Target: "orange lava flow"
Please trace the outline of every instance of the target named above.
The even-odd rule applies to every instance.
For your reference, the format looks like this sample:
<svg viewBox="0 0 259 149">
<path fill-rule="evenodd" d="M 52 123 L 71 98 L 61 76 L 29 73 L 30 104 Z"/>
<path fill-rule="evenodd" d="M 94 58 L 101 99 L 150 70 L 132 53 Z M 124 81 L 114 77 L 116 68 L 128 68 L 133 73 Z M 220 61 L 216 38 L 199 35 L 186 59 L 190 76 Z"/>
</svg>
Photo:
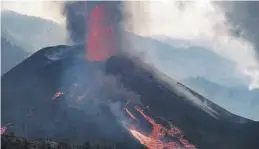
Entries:
<svg viewBox="0 0 259 149">
<path fill-rule="evenodd" d="M 56 92 L 52 99 L 55 99 L 63 95 L 65 93 L 61 92 Z"/>
<path fill-rule="evenodd" d="M 129 126 L 128 128 L 130 132 L 136 139 L 140 141 L 140 143 L 144 145 L 149 149 L 175 149 L 182 148 L 193 149 L 196 147 L 195 146 L 191 144 L 186 140 L 183 138 L 183 134 L 179 128 L 174 127 L 170 129 L 166 128 L 160 124 L 156 123 L 152 118 L 144 114 L 144 112 L 139 108 L 135 107 L 138 112 L 151 124 L 153 128 L 152 133 L 148 135 L 144 135 L 133 126 Z M 177 138 L 180 141 L 171 141 L 171 140 L 166 142 L 161 140 L 166 135 Z"/>
<path fill-rule="evenodd" d="M 86 56 L 87 60 L 94 61 L 100 61 L 108 59 L 110 56 L 114 55 L 115 44 L 115 40 L 114 29 L 112 25 L 108 23 L 107 18 L 106 19 L 107 14 L 105 13 L 110 13 L 102 6 L 96 6 L 91 12 L 88 21 L 88 27 L 90 29 L 86 31 L 89 32 L 88 43 L 87 55 Z"/>
<path fill-rule="evenodd" d="M 1 128 L 1 135 L 2 135 L 6 132 L 7 128 L 6 126 L 2 127 Z"/>
<path fill-rule="evenodd" d="M 129 116 L 135 120 L 136 120 L 136 117 L 126 108 L 125 110 L 128 114 Z"/>
</svg>

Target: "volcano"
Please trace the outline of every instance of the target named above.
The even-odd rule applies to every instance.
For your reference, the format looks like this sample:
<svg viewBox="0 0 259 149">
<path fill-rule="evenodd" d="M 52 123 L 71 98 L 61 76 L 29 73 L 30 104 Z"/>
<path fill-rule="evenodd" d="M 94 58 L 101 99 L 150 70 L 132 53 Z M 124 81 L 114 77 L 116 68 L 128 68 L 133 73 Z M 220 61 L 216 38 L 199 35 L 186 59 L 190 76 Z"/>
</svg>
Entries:
<svg viewBox="0 0 259 149">
<path fill-rule="evenodd" d="M 82 45 L 69 46 L 62 45 L 58 46 L 43 48 L 31 56 L 2 76 L 2 126 L 5 126 L 5 133 L 12 132 L 18 135 L 27 137 L 32 139 L 48 137 L 54 140 L 58 140 L 74 143 L 81 143 L 86 140 L 90 140 L 114 144 L 124 143 L 122 148 L 140 148 L 142 144 L 147 148 L 154 149 L 173 148 L 228 149 L 232 148 L 239 149 L 254 149 L 258 147 L 259 127 L 259 123 L 235 115 L 218 106 L 180 83 L 160 73 L 137 58 L 121 54 L 112 56 L 104 61 L 93 61 L 85 59 L 85 47 Z"/>
<path fill-rule="evenodd" d="M 258 123 L 233 114 L 218 106 L 187 87 L 158 71 L 131 53 L 124 51 L 120 38 L 121 32 L 117 25 L 117 19 L 112 19 L 116 13 L 110 13 L 113 7 L 107 4 L 93 7 L 87 19 L 87 25 L 84 36 L 86 41 L 84 45 L 77 45 L 69 46 L 63 45 L 52 47 L 43 48 L 31 56 L 2 76 L 2 125 L 1 134 L 11 132 L 27 138 L 34 139 L 47 137 L 57 141 L 64 141 L 75 144 L 81 144 L 85 141 L 98 142 L 112 145 L 116 144 L 116 148 L 127 149 L 147 148 L 152 149 L 232 149 L 248 149 L 258 148 L 259 127 Z"/>
</svg>

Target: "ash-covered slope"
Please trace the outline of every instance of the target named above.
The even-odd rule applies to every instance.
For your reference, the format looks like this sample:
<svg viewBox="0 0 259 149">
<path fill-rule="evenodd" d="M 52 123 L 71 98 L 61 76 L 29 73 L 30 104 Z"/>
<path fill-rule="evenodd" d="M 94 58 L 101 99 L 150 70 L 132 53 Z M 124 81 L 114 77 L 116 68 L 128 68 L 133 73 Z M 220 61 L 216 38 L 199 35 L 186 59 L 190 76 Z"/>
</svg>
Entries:
<svg viewBox="0 0 259 149">
<path fill-rule="evenodd" d="M 76 98 L 83 94 L 75 92 L 81 88 L 76 88 L 76 83 L 80 83 L 81 86 L 86 88 L 92 84 L 84 84 L 80 79 L 84 80 L 94 79 L 95 71 L 100 68 L 101 64 L 97 63 L 85 62 L 83 54 L 83 46 L 57 46 L 43 49 L 33 55 L 2 76 L 2 108 L 2 127 L 6 126 L 7 130 L 6 133 L 13 132 L 19 136 L 24 136 L 31 139 L 46 138 L 50 138 L 59 141 L 64 141 L 71 143 L 81 144 L 86 141 L 99 142 L 111 144 L 118 143 L 128 144 L 129 148 L 142 146 L 134 138 L 128 135 L 127 131 L 123 129 L 116 121 L 116 119 L 107 106 L 102 104 L 91 104 L 84 106 L 85 109 L 92 108 L 93 110 L 87 113 L 81 109 L 69 105 L 69 103 L 76 104 Z M 60 96 L 55 95 L 61 91 L 64 92 L 67 90 L 71 92 Z M 79 103 L 80 106 L 85 103 Z M 123 143 L 126 139 L 127 143 Z"/>
<path fill-rule="evenodd" d="M 141 100 L 144 106 L 148 106 L 150 111 L 156 116 L 163 118 L 177 126 L 183 131 L 187 139 L 195 144 L 199 148 L 216 148 L 214 149 L 223 148 L 257 148 L 258 144 L 255 138 L 258 138 L 259 134 L 259 126 L 258 122 L 254 122 L 235 115 L 218 106 L 207 99 L 201 96 L 185 86 L 159 73 L 154 70 L 150 69 L 142 63 L 136 59 L 133 61 L 127 58 L 113 57 L 108 61 L 106 70 L 107 72 L 118 76 L 125 87 L 141 95 Z"/>
<path fill-rule="evenodd" d="M 2 126 L 9 123 L 7 131 L 13 131 L 17 134 L 26 136 L 32 138 L 47 137 L 58 140 L 65 140 L 71 142 L 82 142 L 88 139 L 100 141 L 117 142 L 127 142 L 130 148 L 139 148 L 139 142 L 152 149 L 161 147 L 174 148 L 175 145 L 179 147 L 188 148 L 192 148 L 211 149 L 228 149 L 233 148 L 238 149 L 255 148 L 259 145 L 256 140 L 259 136 L 259 124 L 232 114 L 203 97 L 177 82 L 160 74 L 140 61 L 134 58 L 121 55 L 113 56 L 106 61 L 96 62 L 85 61 L 84 46 L 57 46 L 43 49 L 33 55 L 7 73 L 1 78 L 2 84 Z M 181 133 L 171 132 L 177 128 L 181 129 Z M 152 143 L 159 144 L 159 147 L 154 146 Z M 175 127 L 168 126 L 170 123 Z M 152 140 L 151 144 L 148 140 Z"/>
</svg>

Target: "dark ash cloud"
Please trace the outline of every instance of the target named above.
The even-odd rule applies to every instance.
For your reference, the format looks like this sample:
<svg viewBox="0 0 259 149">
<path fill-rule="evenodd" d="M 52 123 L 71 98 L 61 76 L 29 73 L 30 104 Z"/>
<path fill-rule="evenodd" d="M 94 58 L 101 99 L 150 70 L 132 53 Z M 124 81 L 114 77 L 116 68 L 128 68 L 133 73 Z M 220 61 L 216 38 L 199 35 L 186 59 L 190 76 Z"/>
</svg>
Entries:
<svg viewBox="0 0 259 149">
<path fill-rule="evenodd" d="M 249 41 L 254 45 L 257 56 L 259 59 L 259 2 L 257 1 L 229 1 L 225 2 L 220 2 L 218 3 L 224 11 L 226 15 L 228 22 L 231 26 L 232 29 L 231 32 L 233 35 L 238 36 L 245 39 Z"/>
<path fill-rule="evenodd" d="M 122 16 L 122 11 L 120 10 L 122 2 L 116 1 L 76 1 L 74 2 L 64 2 L 63 10 L 63 14 L 66 18 L 66 24 L 71 40 L 76 43 L 83 43 L 85 38 L 85 34 L 87 34 L 87 20 L 92 9 L 99 5 L 105 6 L 109 10 L 106 17 L 107 17 L 107 23 L 119 22 L 121 20 Z"/>
</svg>

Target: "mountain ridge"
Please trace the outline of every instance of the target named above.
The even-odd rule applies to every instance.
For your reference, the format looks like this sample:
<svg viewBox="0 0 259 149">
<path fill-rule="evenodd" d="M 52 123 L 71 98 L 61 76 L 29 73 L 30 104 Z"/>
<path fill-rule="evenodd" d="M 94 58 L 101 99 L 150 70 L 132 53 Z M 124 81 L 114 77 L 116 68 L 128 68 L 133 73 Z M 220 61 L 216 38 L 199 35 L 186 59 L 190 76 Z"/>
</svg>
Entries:
<svg viewBox="0 0 259 149">
<path fill-rule="evenodd" d="M 16 65 L 22 61 L 31 54 L 27 52 L 21 47 L 14 44 L 13 44 L 9 41 L 3 36 L 1 36 L 1 64 L 2 68 L 1 69 L 1 75 L 2 75 L 7 72 L 11 69 Z"/>
<path fill-rule="evenodd" d="M 67 44 L 66 30 L 65 28 L 50 20 L 43 19 L 38 17 L 30 16 L 22 14 L 17 13 L 13 11 L 5 10 L 1 10 L 1 17 L 2 23 L 1 30 L 2 34 L 9 34 L 12 39 L 8 39 L 20 46 L 27 50 L 27 51 L 31 53 L 46 46 L 52 46 L 62 44 Z M 8 37 L 5 38 L 9 38 L 9 35 Z M 19 24 L 19 26 L 16 25 Z"/>
</svg>

